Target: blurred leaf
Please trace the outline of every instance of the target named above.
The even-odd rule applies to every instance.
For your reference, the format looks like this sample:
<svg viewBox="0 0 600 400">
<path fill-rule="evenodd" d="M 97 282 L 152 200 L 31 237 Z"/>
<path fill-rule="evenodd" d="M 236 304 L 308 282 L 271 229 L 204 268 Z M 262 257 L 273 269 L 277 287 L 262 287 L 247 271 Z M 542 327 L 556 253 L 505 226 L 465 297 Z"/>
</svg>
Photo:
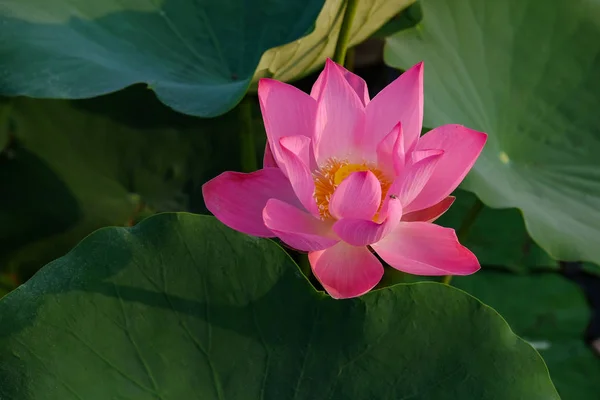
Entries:
<svg viewBox="0 0 600 400">
<path fill-rule="evenodd" d="M 66 256 L 43 268 L 33 279 L 0 301 L 0 398 L 29 400 L 110 399 L 114 398 L 178 400 L 183 399 L 381 399 L 418 398 L 429 399 L 558 399 L 541 357 L 527 344 L 515 336 L 497 312 L 457 289 L 434 283 L 400 285 L 370 293 L 359 299 L 338 301 L 314 290 L 284 251 L 270 240 L 251 237 L 230 230 L 211 217 L 182 214 L 164 214 L 147 219 L 133 229 L 111 228 L 95 232 Z"/>
<path fill-rule="evenodd" d="M 326 59 L 333 56 L 345 9 L 346 0 L 327 0 L 317 19 L 314 31 L 300 39 L 265 52 L 261 59 L 254 78 L 254 82 L 263 77 L 270 77 L 278 80 L 289 81 L 307 74 L 322 66 Z M 354 46 L 365 40 L 387 21 L 416 0 L 362 0 L 358 2 L 355 18 L 352 22 L 349 46 Z"/>
<path fill-rule="evenodd" d="M 6 274 L 0 274 L 0 299 L 18 286 L 10 276 Z"/>
<path fill-rule="evenodd" d="M 600 275 L 600 265 L 591 263 L 584 263 L 582 264 L 583 270 L 596 275 Z"/>
<path fill-rule="evenodd" d="M 418 1 L 409 6 L 380 27 L 372 36 L 372 37 L 384 39 L 399 31 L 413 27 L 419 23 L 422 19 L 422 12 L 420 4 Z"/>
<path fill-rule="evenodd" d="M 163 103 L 183 113 L 205 117 L 220 115 L 233 107 L 245 94 L 263 52 L 270 48 L 296 40 L 311 26 L 323 5 L 323 0 L 265 0 L 250 2 L 239 0 L 221 1 L 199 0 L 107 0 L 99 1 L 77 0 L 3 0 L 0 6 L 0 23 L 2 30 L 0 41 L 0 57 L 3 63 L 0 73 L 0 94 L 60 98 L 84 98 L 112 92 L 138 82 L 148 83 Z"/>
<path fill-rule="evenodd" d="M 525 276 L 517 276 L 509 274 L 489 271 L 482 271 L 471 276 L 454 278 L 453 285 L 470 293 L 496 309 L 507 321 L 515 332 L 536 347 L 548 365 L 550 373 L 559 393 L 563 399 L 594 399 L 600 391 L 600 361 L 583 341 L 584 333 L 590 317 L 590 312 L 583 294 L 577 285 L 554 273 L 543 273 Z"/>
<path fill-rule="evenodd" d="M 15 139 L 10 157 L 0 158 L 0 180 L 3 186 L 0 201 L 0 269 L 20 272 L 25 279 L 45 263 L 63 254 L 94 229 L 109 225 L 132 225 L 142 218 L 157 211 L 181 210 L 204 211 L 200 188 L 202 183 L 227 169 L 240 170 L 238 136 L 246 128 L 237 109 L 218 119 L 203 120 L 178 114 L 161 105 L 147 89 L 136 87 L 126 91 L 92 100 L 72 102 L 52 100 L 12 99 L 9 117 Z M 256 137 L 265 136 L 260 128 L 255 130 Z"/>
<path fill-rule="evenodd" d="M 448 123 L 458 123 L 489 133 L 489 140 L 480 158 L 464 184 L 464 188 L 474 192 L 488 205 L 495 208 L 517 207 L 522 210 L 527 229 L 535 241 L 556 259 L 600 262 L 600 212 L 600 112 L 600 80 L 597 73 L 600 69 L 600 2 L 584 0 L 539 2 L 531 0 L 513 0 L 490 2 L 475 0 L 422 0 L 423 22 L 413 29 L 402 31 L 388 39 L 384 58 L 391 65 L 404 68 L 425 60 L 425 126 L 433 127 Z"/>
</svg>

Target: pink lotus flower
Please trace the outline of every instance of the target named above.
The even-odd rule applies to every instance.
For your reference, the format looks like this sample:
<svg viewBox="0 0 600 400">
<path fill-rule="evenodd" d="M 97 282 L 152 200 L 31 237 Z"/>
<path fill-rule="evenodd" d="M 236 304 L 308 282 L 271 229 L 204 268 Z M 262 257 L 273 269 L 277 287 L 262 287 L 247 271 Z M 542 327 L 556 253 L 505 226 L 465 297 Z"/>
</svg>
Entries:
<svg viewBox="0 0 600 400">
<path fill-rule="evenodd" d="M 395 269 L 418 275 L 469 275 L 481 268 L 476 257 L 458 242 L 454 230 L 431 223 L 449 208 L 455 198 L 449 196 L 469 171 L 484 146 L 487 135 L 458 125 L 441 126 L 420 137 L 423 112 L 423 63 L 412 67 L 370 100 L 364 80 L 329 60 L 309 95 L 290 85 L 270 79 L 261 79 L 258 91 L 268 142 L 264 158 L 264 168 L 250 174 L 226 172 L 203 185 L 203 195 L 208 209 L 222 222 L 233 229 L 258 237 L 278 237 L 289 246 L 308 253 L 313 273 L 330 295 L 335 298 L 357 297 L 376 287 L 385 270 L 373 251 Z"/>
</svg>

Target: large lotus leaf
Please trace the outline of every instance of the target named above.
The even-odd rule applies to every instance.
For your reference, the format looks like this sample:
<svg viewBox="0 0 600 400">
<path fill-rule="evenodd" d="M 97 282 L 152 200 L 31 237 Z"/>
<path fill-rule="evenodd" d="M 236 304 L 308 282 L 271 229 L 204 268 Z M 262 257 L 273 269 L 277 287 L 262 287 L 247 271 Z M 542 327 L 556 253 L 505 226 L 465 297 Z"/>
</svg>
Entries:
<svg viewBox="0 0 600 400">
<path fill-rule="evenodd" d="M 347 1 L 343 0 L 327 0 L 316 21 L 314 30 L 306 36 L 293 42 L 271 49 L 264 53 L 260 61 L 254 80 L 256 82 L 259 78 L 267 76 L 280 80 L 288 81 L 306 74 L 314 70 L 323 64 L 327 57 L 333 57 L 342 22 Z M 358 44 L 366 39 L 385 23 L 400 11 L 412 4 L 416 0 L 359 0 L 357 4 L 356 13 L 351 28 L 349 46 Z"/>
<path fill-rule="evenodd" d="M 149 218 L 132 228 L 105 228 L 88 237 L 68 255 L 43 268 L 35 277 L 0 301 L 0 398 L 27 400 L 112 399 L 311 399 L 500 399 L 559 399 L 542 359 L 529 345 L 513 334 L 503 319 L 493 310 L 462 291 L 436 283 L 400 285 L 377 291 L 358 299 L 339 301 L 313 289 L 286 253 L 271 240 L 251 237 L 229 230 L 212 217 L 187 214 L 163 214 Z"/>
<path fill-rule="evenodd" d="M 182 210 L 203 211 L 200 189 L 203 182 L 226 169 L 240 170 L 238 135 L 248 133 L 238 108 L 220 118 L 205 120 L 185 116 L 175 113 L 154 99 L 153 93 L 141 87 L 92 100 L 76 101 L 14 99 L 0 110 L 7 115 L 0 129 L 9 129 L 13 138 L 9 148 L 0 155 L 0 180 L 2 184 L 0 200 L 0 267 L 26 277 L 46 263 L 62 255 L 81 239 L 97 228 L 109 225 L 126 226 L 151 211 Z"/>
<path fill-rule="evenodd" d="M 590 310 L 582 292 L 577 285 L 554 273 L 541 273 L 524 276 L 517 276 L 509 274 L 489 271 L 484 271 L 468 277 L 455 277 L 453 284 L 479 298 L 500 312 L 516 333 L 536 347 L 548 365 L 553 380 L 561 397 L 565 399 L 595 399 L 600 391 L 600 361 L 583 340 L 584 335 L 590 316 Z"/>
<path fill-rule="evenodd" d="M 0 71 L 0 94 L 60 98 L 83 98 L 108 93 L 138 82 L 146 82 L 164 103 L 181 112 L 198 116 L 213 116 L 221 114 L 233 107 L 245 94 L 263 52 L 270 48 L 294 41 L 308 32 L 323 5 L 324 0 L 263 0 L 251 2 L 240 0 L 104 0 L 100 1 L 78 0 L 3 0 L 0 6 L 0 57 L 2 64 Z"/>
<path fill-rule="evenodd" d="M 390 65 L 405 68 L 421 60 L 425 61 L 425 125 L 431 127 L 449 123 L 460 123 L 489 133 L 489 140 L 479 160 L 465 182 L 464 188 L 474 192 L 489 206 L 497 208 L 516 207 L 522 210 L 528 231 L 536 242 L 556 259 L 600 261 L 600 212 L 600 95 L 600 24 L 600 2 L 585 0 L 561 1 L 514 0 L 496 1 L 466 0 L 422 0 L 423 20 L 416 28 L 400 32 L 387 41 L 385 59 Z"/>
</svg>

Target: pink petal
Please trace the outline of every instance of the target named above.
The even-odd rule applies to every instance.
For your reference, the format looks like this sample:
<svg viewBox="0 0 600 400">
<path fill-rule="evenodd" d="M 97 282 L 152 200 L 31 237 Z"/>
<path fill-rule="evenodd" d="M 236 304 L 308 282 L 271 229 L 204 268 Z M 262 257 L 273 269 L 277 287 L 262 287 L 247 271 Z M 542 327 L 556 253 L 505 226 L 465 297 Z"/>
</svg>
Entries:
<svg viewBox="0 0 600 400">
<path fill-rule="evenodd" d="M 317 78 L 311 89 L 310 95 L 313 99 L 318 100 L 320 97 L 323 90 L 325 79 L 325 69 L 323 69 Z"/>
<path fill-rule="evenodd" d="M 263 237 L 271 237 L 276 236 L 264 225 L 262 212 L 269 199 L 276 198 L 296 206 L 302 207 L 288 181 L 279 168 L 266 168 L 251 173 L 225 172 L 204 184 L 202 190 L 205 203 L 208 210 L 223 223 L 231 228 L 251 235 Z"/>
<path fill-rule="evenodd" d="M 382 223 L 375 222 L 371 220 L 357 219 L 342 219 L 338 221 L 333 225 L 333 229 L 342 240 L 354 246 L 364 246 L 378 242 L 389 233 L 394 230 L 400 221 L 402 214 L 402 207 L 399 199 L 393 199 L 389 201 L 388 209 L 386 212 L 387 216 Z"/>
<path fill-rule="evenodd" d="M 405 156 L 403 138 L 401 122 L 398 122 L 390 132 L 380 142 L 377 147 L 377 164 L 380 169 L 389 176 L 396 176 L 400 175 L 403 169 L 405 161 Z"/>
<path fill-rule="evenodd" d="M 263 211 L 264 224 L 280 238 L 284 242 L 295 249 L 303 251 L 314 251 L 327 249 L 340 241 L 335 236 L 331 229 L 331 222 L 325 222 L 289 204 L 277 199 L 269 199 Z"/>
<path fill-rule="evenodd" d="M 458 125 L 444 125 L 430 131 L 419 140 L 416 149 L 444 149 L 444 155 L 436 167 L 425 186 L 410 206 L 410 210 L 416 210 L 428 208 L 438 203 L 452 193 L 464 178 L 475 162 L 482 150 L 487 138 L 487 134 Z"/>
<path fill-rule="evenodd" d="M 395 179 L 388 191 L 388 195 L 395 195 L 400 199 L 404 207 L 405 213 L 416 210 L 412 207 L 412 202 L 421 191 L 426 184 L 443 154 L 442 150 L 424 150 L 411 153 L 412 164 L 404 169 L 403 174 Z"/>
<path fill-rule="evenodd" d="M 455 200 L 455 196 L 448 196 L 443 200 L 435 205 L 425 209 L 411 212 L 403 215 L 402 217 L 402 221 L 407 222 L 419 221 L 428 222 L 433 222 L 448 210 Z"/>
<path fill-rule="evenodd" d="M 316 168 L 316 166 L 313 159 L 312 161 L 311 144 L 311 139 L 304 136 L 289 136 L 280 138 L 280 144 L 284 147 L 292 152 L 298 156 L 303 163 L 305 165 L 311 169 Z"/>
<path fill-rule="evenodd" d="M 314 216 L 320 216 L 318 208 L 314 198 L 315 186 L 312 175 L 308 167 L 303 160 L 308 152 L 310 147 L 311 140 L 308 138 L 296 137 L 296 140 L 286 140 L 287 138 L 280 138 L 281 160 L 279 164 L 290 182 L 297 197 L 305 208 Z"/>
<path fill-rule="evenodd" d="M 294 87 L 285 83 L 270 79 L 259 79 L 258 94 L 266 132 L 271 151 L 275 160 L 280 163 L 282 156 L 279 141 L 281 137 L 288 136 L 305 136 L 309 138 L 314 138 L 314 127 L 317 105 L 314 99 L 305 93 Z"/>
<path fill-rule="evenodd" d="M 408 152 L 413 148 L 421 132 L 423 113 L 423 63 L 419 63 L 405 72 L 373 98 L 366 108 L 366 129 L 368 142 L 364 142 L 364 146 L 371 146 L 374 150 L 377 145 L 392 129 L 398 122 L 402 123 L 404 139 L 404 149 Z"/>
<path fill-rule="evenodd" d="M 473 253 L 459 243 L 454 230 L 425 222 L 400 222 L 395 230 L 390 233 L 379 242 L 371 246 L 382 259 L 395 268 L 401 271 L 417 275 L 469 275 L 480 269 L 479 262 Z"/>
<path fill-rule="evenodd" d="M 309 253 L 309 259 L 314 275 L 332 297 L 337 299 L 357 297 L 368 292 L 380 282 L 384 272 L 383 267 L 378 259 L 365 247 L 357 247 L 349 245 L 344 242 L 340 242 L 327 250 Z"/>
<path fill-rule="evenodd" d="M 370 101 L 368 89 L 366 82 L 360 77 L 342 67 L 338 65 L 338 67 L 344 71 L 342 71 L 343 75 L 349 84 L 355 91 L 363 105 L 366 106 Z"/>
<path fill-rule="evenodd" d="M 328 60 L 323 73 L 322 89 L 317 102 L 317 112 L 315 132 L 314 152 L 317 162 L 320 166 L 331 157 L 356 162 L 362 161 L 362 154 L 359 148 L 360 137 L 364 134 L 364 107 L 351 87 L 332 61 Z"/>
<path fill-rule="evenodd" d="M 348 83 L 356 93 L 363 105 L 366 106 L 370 101 L 367 84 L 362 78 L 346 69 L 338 64 L 328 59 L 341 73 Z M 310 94 L 314 99 L 318 99 L 323 89 L 324 75 L 324 70 L 319 76 L 313 86 Z"/>
<path fill-rule="evenodd" d="M 278 166 L 273 156 L 269 143 L 267 141 L 265 148 L 265 150 L 263 160 L 263 168 L 278 168 Z"/>
<path fill-rule="evenodd" d="M 332 216 L 338 219 L 348 218 L 357 219 L 372 219 L 379 207 L 381 200 L 381 184 L 375 175 L 370 171 L 359 171 L 351 174 L 341 182 L 332 195 L 329 204 L 329 210 Z"/>
</svg>

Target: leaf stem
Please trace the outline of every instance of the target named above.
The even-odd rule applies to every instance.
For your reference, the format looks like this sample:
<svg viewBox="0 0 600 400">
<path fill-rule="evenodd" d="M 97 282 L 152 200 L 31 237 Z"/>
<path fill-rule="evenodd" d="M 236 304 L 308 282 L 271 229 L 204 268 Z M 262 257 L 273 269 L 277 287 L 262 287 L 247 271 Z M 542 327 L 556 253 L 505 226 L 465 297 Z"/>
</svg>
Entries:
<svg viewBox="0 0 600 400">
<path fill-rule="evenodd" d="M 347 51 L 345 63 L 345 68 L 351 72 L 354 72 L 355 58 L 355 48 L 351 48 L 347 50 Z"/>
<path fill-rule="evenodd" d="M 240 109 L 239 111 L 242 122 L 242 126 L 239 131 L 240 153 L 240 157 L 241 167 L 243 172 L 252 172 L 258 169 L 252 116 L 252 100 L 247 95 L 239 105 Z"/>
<path fill-rule="evenodd" d="M 478 197 L 475 201 L 465 216 L 460 226 L 457 231 L 457 235 L 459 242 L 463 242 L 467 237 L 469 232 L 477 218 L 484 206 L 484 205 Z M 442 282 L 447 285 L 450 285 L 452 279 L 452 275 L 447 275 L 443 277 Z"/>
<path fill-rule="evenodd" d="M 350 37 L 352 22 L 356 13 L 358 4 L 358 0 L 345 0 L 346 6 L 340 30 L 338 37 L 334 54 L 333 61 L 341 65 L 344 65 L 345 60 Z"/>
</svg>

